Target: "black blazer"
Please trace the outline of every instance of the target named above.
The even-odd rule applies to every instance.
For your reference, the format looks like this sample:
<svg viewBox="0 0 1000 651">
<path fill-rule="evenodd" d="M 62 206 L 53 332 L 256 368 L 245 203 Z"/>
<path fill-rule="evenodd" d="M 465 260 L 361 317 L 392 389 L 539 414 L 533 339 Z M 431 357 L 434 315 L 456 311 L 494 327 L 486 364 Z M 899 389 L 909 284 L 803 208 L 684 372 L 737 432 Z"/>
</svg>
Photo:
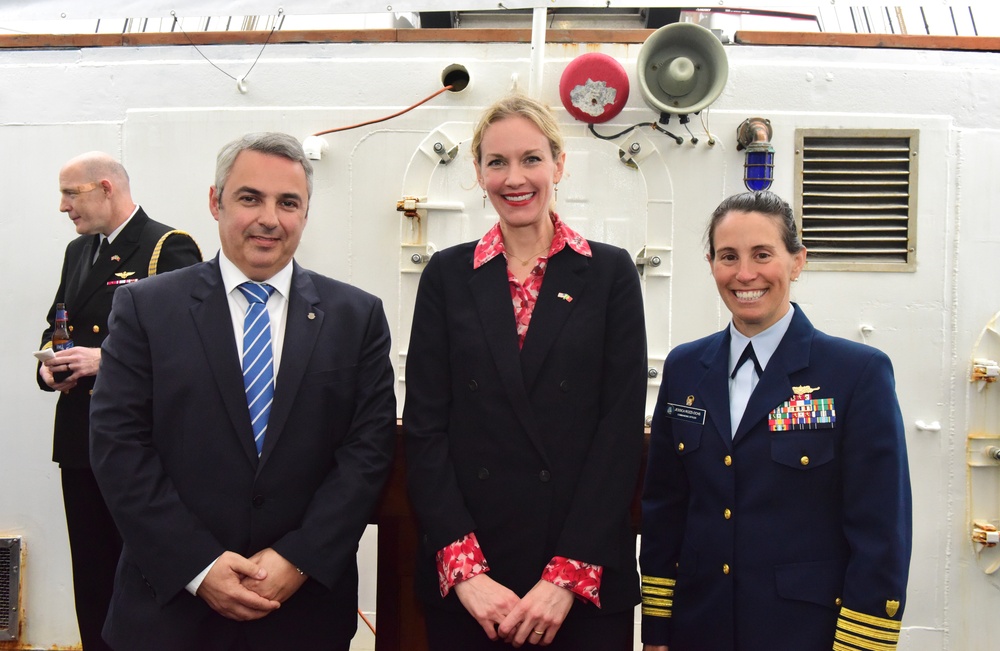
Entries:
<svg viewBox="0 0 1000 651">
<path fill-rule="evenodd" d="M 792 321 L 751 396 L 735 437 L 731 435 L 728 380 L 730 329 L 676 347 L 668 356 L 652 425 L 644 495 L 641 564 L 643 579 L 643 642 L 669 645 L 671 651 L 766 649 L 770 651 L 829 651 L 837 641 L 844 648 L 872 648 L 869 638 L 879 640 L 879 648 L 894 649 L 904 608 L 912 533 L 911 496 L 903 427 L 890 360 L 877 349 L 821 333 L 796 306 Z M 813 429 L 798 424 L 784 430 L 769 420 L 772 412 L 805 391 L 815 409 L 834 412 L 835 422 Z"/>
<path fill-rule="evenodd" d="M 523 348 L 519 352 L 505 259 L 501 255 L 474 271 L 472 264 L 475 242 L 459 245 L 434 254 L 420 280 L 406 365 L 406 401 L 404 411 L 409 491 L 422 530 L 417 590 L 430 604 L 441 604 L 434 554 L 474 530 L 490 565 L 490 576 L 522 596 L 538 581 L 547 562 L 557 555 L 603 566 L 601 610 L 578 599 L 570 616 L 620 612 L 638 602 L 634 536 L 629 523 L 629 505 L 636 486 L 642 446 L 646 374 L 644 315 L 639 279 L 632 258 L 622 249 L 591 241 L 592 259 L 566 248 L 550 259 Z M 461 608 L 452 592 L 444 606 Z"/>
<path fill-rule="evenodd" d="M 125 543 L 103 637 L 117 650 L 229 649 L 239 636 L 254 650 L 325 648 L 331 643 L 348 641 L 356 629 L 357 587 L 356 548 L 388 474 L 394 445 L 396 416 L 389 334 L 381 300 L 358 289 L 295 266 L 288 305 L 285 337 L 267 435 L 259 460 L 255 449 L 228 302 L 217 259 L 123 288 L 116 293 L 102 363 L 92 402 L 92 463 L 95 474 Z M 268 546 L 311 577 L 280 609 L 256 621 L 238 623 L 224 618 L 184 587 L 226 549 L 248 556 Z"/>
<path fill-rule="evenodd" d="M 95 253 L 96 235 L 83 235 L 76 238 L 66 247 L 59 287 L 47 316 L 48 327 L 42 334 L 41 347 L 49 347 L 54 324 L 56 303 L 66 303 L 71 334 L 76 346 L 100 347 L 108 332 L 108 317 L 111 310 L 112 296 L 117 288 L 144 278 L 187 266 L 202 261 L 201 252 L 190 235 L 152 220 L 140 208 L 92 268 L 91 261 Z M 60 394 L 55 413 L 53 459 L 64 468 L 89 468 L 88 440 L 90 397 L 95 377 L 86 377 L 67 393 Z M 53 391 L 41 378 L 36 369 L 36 380 L 42 390 Z"/>
</svg>

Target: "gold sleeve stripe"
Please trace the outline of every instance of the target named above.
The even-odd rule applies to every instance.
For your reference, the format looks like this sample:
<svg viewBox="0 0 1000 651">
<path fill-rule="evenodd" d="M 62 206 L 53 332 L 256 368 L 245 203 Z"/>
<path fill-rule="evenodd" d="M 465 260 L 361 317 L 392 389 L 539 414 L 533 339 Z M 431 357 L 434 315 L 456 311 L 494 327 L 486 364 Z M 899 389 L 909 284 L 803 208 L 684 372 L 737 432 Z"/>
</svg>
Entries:
<svg viewBox="0 0 1000 651">
<path fill-rule="evenodd" d="M 897 648 L 895 643 L 881 643 L 868 639 L 848 634 L 838 629 L 835 636 L 835 640 L 845 643 L 842 648 L 852 651 L 860 650 L 869 651 L 893 651 Z"/>
<path fill-rule="evenodd" d="M 669 599 L 665 599 L 644 597 L 642 601 L 643 605 L 648 606 L 653 606 L 658 607 L 669 608 L 673 606 L 673 601 Z"/>
<path fill-rule="evenodd" d="M 641 611 L 642 615 L 654 617 L 667 618 L 671 618 L 672 614 L 670 610 L 643 606 Z"/>
<path fill-rule="evenodd" d="M 901 629 L 901 622 L 885 618 L 873 616 L 851 610 L 845 607 L 841 609 L 840 616 L 843 618 L 847 618 L 863 624 L 898 631 Z"/>
<path fill-rule="evenodd" d="M 641 579 L 643 584 L 655 585 L 673 587 L 676 583 L 675 579 L 657 577 L 645 575 L 641 575 Z"/>
<path fill-rule="evenodd" d="M 50 341 L 48 342 L 47 342 L 42 346 L 42 350 L 52 348 L 53 343 Z"/>
<path fill-rule="evenodd" d="M 155 246 L 149 263 L 147 276 L 155 276 L 157 272 L 157 266 L 162 247 L 167 238 L 176 234 L 187 236 L 193 240 L 188 232 L 175 229 L 167 232 L 161 237 Z M 195 246 L 199 249 L 199 257 L 201 257 L 200 246 L 199 248 L 195 242 Z"/>
<path fill-rule="evenodd" d="M 674 592 L 672 589 L 659 587 L 643 586 L 641 591 L 643 595 L 666 596 L 673 596 Z"/>
<path fill-rule="evenodd" d="M 837 628 L 848 632 L 866 636 L 876 639 L 895 643 L 898 642 L 899 635 L 899 631 L 883 630 L 857 624 L 842 617 L 838 619 Z"/>
</svg>

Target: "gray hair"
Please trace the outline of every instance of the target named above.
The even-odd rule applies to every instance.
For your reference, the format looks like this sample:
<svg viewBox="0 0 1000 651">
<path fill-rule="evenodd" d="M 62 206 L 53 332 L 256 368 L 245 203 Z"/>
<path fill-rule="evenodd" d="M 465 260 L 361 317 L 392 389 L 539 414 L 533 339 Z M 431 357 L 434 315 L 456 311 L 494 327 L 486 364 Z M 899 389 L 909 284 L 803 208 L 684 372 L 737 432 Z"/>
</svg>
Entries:
<svg viewBox="0 0 1000 651">
<path fill-rule="evenodd" d="M 298 140 L 288 134 L 277 132 L 259 132 L 246 134 L 224 146 L 220 151 L 217 157 L 215 184 L 217 199 L 221 207 L 222 192 L 236 159 L 241 152 L 249 150 L 271 155 L 280 156 L 301 164 L 305 172 L 307 184 L 308 195 L 311 199 L 313 188 L 313 168 Z"/>
<path fill-rule="evenodd" d="M 740 193 L 727 198 L 716 208 L 711 217 L 706 233 L 706 238 L 708 242 L 710 258 L 715 259 L 714 234 L 718 225 L 729 212 L 754 212 L 762 214 L 771 218 L 777 223 L 781 237 L 787 252 L 794 255 L 804 248 L 799 237 L 792 209 L 789 204 L 776 194 L 769 191 L 757 191 Z"/>
</svg>

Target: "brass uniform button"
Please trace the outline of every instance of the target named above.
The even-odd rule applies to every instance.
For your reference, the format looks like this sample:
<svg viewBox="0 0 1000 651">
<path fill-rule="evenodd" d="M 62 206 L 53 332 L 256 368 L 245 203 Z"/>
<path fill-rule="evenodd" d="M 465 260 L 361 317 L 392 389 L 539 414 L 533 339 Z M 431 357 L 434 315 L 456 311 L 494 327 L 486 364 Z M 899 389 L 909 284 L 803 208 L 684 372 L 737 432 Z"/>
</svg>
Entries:
<svg viewBox="0 0 1000 651">
<path fill-rule="evenodd" d="M 805 456 L 801 457 L 800 462 L 802 466 L 808 466 L 810 461 L 808 456 Z"/>
<path fill-rule="evenodd" d="M 685 446 L 684 445 L 682 441 L 681 443 L 679 443 L 677 447 L 678 451 L 683 451 Z"/>
<path fill-rule="evenodd" d="M 731 518 L 732 513 L 730 509 L 726 508 L 724 511 L 724 518 L 728 520 L 729 519 Z"/>
<path fill-rule="evenodd" d="M 74 326 L 72 325 L 70 325 L 69 328 L 68 328 L 71 333 L 74 331 Z"/>
<path fill-rule="evenodd" d="M 838 597 L 838 598 L 835 599 L 835 603 L 837 606 L 841 606 L 842 604 L 842 599 Z"/>
<path fill-rule="evenodd" d="M 724 574 L 728 575 L 730 572 L 730 566 L 727 564 L 723 564 L 723 568 L 722 569 Z"/>
<path fill-rule="evenodd" d="M 732 465 L 732 458 L 729 454 L 724 457 L 724 463 L 727 467 Z"/>
<path fill-rule="evenodd" d="M 94 331 L 92 332 L 96 334 L 100 333 L 100 328 L 98 325 L 94 325 L 92 329 Z"/>
</svg>

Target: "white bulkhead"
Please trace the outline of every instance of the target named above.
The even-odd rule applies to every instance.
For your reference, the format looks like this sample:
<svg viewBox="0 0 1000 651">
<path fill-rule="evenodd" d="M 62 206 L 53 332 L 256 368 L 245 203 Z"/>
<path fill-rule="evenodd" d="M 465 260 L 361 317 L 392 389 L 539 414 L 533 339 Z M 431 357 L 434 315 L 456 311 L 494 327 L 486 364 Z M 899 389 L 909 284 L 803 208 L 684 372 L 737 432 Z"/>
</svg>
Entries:
<svg viewBox="0 0 1000 651">
<path fill-rule="evenodd" d="M 597 138 L 560 103 L 559 80 L 566 67 L 584 53 L 602 52 L 622 64 L 631 88 L 623 112 L 593 129 L 607 135 L 659 117 L 640 94 L 636 68 L 643 42 L 529 42 L 490 40 L 422 40 L 403 30 L 349 40 L 254 43 L 0 48 L 0 194 L 5 200 L 0 258 L 7 285 L 5 333 L 0 342 L 4 372 L 0 402 L 0 537 L 21 536 L 25 552 L 20 585 L 24 649 L 71 645 L 77 641 L 58 469 L 50 460 L 54 398 L 35 387 L 33 352 L 55 289 L 65 244 L 75 235 L 58 206 L 57 175 L 62 162 L 83 151 L 101 149 L 121 157 L 132 178 L 133 195 L 150 215 L 193 234 L 207 258 L 218 251 L 218 235 L 207 206 L 217 150 L 244 131 L 281 130 L 300 137 L 397 113 L 438 90 L 456 70 L 469 79 L 464 90 L 443 92 L 419 107 L 390 120 L 322 136 L 326 146 L 315 166 L 315 187 L 298 261 L 307 267 L 357 285 L 383 298 L 393 335 L 399 406 L 405 396 L 405 359 L 413 301 L 422 265 L 435 250 L 480 237 L 496 219 L 476 182 L 468 143 L 478 111 L 512 88 L 532 92 L 557 109 L 567 140 L 566 176 L 559 186 L 557 212 L 584 236 L 621 245 L 642 261 L 650 366 L 648 410 L 651 414 L 663 361 L 672 346 L 722 328 L 728 320 L 705 263 L 704 228 L 720 199 L 743 190 L 744 152 L 737 150 L 737 127 L 755 115 L 771 121 L 775 191 L 791 202 L 797 188 L 797 129 L 915 130 L 920 136 L 911 161 L 917 168 L 913 267 L 904 271 L 806 271 L 791 292 L 818 328 L 879 347 L 892 358 L 907 434 L 914 503 L 914 547 L 900 649 L 922 651 L 994 648 L 1000 638 L 1000 552 L 973 544 L 974 520 L 1000 525 L 1000 464 L 987 450 L 1000 444 L 1000 385 L 971 379 L 974 357 L 983 368 L 1000 358 L 999 218 L 1000 54 L 994 51 L 727 44 L 728 81 L 707 112 L 708 132 L 698 115 L 685 128 L 673 118 L 667 128 L 685 139 L 681 144 L 647 127 L 610 141 Z M 362 542 L 362 610 L 374 614 L 374 532 Z M 416 217 L 396 210 L 405 198 L 417 198 Z"/>
</svg>

